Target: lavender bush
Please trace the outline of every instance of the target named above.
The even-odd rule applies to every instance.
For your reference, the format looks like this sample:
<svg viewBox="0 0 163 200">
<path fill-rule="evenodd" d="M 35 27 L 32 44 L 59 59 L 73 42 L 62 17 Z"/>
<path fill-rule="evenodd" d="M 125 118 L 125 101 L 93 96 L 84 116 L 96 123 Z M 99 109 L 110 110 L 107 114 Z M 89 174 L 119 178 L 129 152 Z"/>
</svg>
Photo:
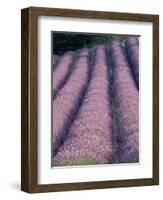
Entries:
<svg viewBox="0 0 163 200">
<path fill-rule="evenodd" d="M 53 75 L 53 95 L 55 96 L 58 91 L 59 91 L 64 84 L 66 80 L 70 73 L 72 61 L 73 59 L 73 55 L 71 53 L 67 53 L 62 57 L 64 58 L 61 58 L 56 64 L 55 62 L 56 66 L 55 68 L 54 66 Z"/>
<path fill-rule="evenodd" d="M 59 149 L 56 155 L 53 160 L 53 166 L 70 165 L 103 164 L 112 162 L 112 156 L 114 151 L 112 144 L 112 121 L 111 110 L 109 100 L 108 92 L 110 85 L 108 77 L 108 68 L 106 64 L 106 54 L 105 50 L 103 46 L 99 46 L 95 51 L 94 63 L 94 67 L 92 73 L 91 79 L 81 106 L 77 115 L 75 119 L 71 125 L 67 136 L 63 144 Z M 62 117 L 58 118 L 58 120 L 54 119 L 54 124 L 55 130 L 59 123 L 64 123 L 68 118 L 63 119 L 63 115 L 62 113 Z M 76 86 L 72 88 L 66 87 L 73 92 L 70 98 L 70 104 L 66 108 L 73 104 L 72 97 L 79 89 L 78 88 L 76 92 Z M 63 113 L 65 113 L 64 103 L 59 100 L 59 104 L 64 108 Z M 82 67 L 85 75 L 86 69 L 86 63 L 84 66 L 82 61 Z M 56 138 L 56 134 L 54 129 L 54 141 L 58 141 Z M 75 78 L 80 82 L 81 76 L 80 72 L 80 77 Z M 86 78 L 84 74 L 84 78 L 82 81 L 82 85 Z M 66 95 L 65 90 L 62 96 Z M 65 100 L 67 103 L 67 98 Z M 54 112 L 58 113 L 56 110 Z"/>
<path fill-rule="evenodd" d="M 83 49 L 80 53 L 78 57 L 78 58 L 74 64 L 74 69 L 66 83 L 62 89 L 58 92 L 57 96 L 53 102 L 53 138 L 52 142 L 53 150 L 54 156 L 56 152 L 61 143 L 63 142 L 65 137 L 67 133 L 67 129 L 79 107 L 81 99 L 87 85 L 89 68 L 88 69 L 89 53 L 88 49 Z M 72 59 L 69 56 L 68 60 Z"/>
<path fill-rule="evenodd" d="M 134 82 L 125 54 L 119 42 L 113 42 L 110 48 L 110 56 L 112 64 L 113 82 L 114 107 L 113 108 L 116 124 L 117 143 L 118 149 L 117 153 L 119 158 L 119 162 L 138 162 L 139 146 L 139 102 L 138 91 Z"/>
<path fill-rule="evenodd" d="M 126 49 L 128 56 L 129 61 L 131 64 L 131 65 L 135 79 L 138 89 L 139 87 L 139 46 L 138 39 L 135 37 L 128 37 L 126 41 L 125 40 Z"/>
</svg>

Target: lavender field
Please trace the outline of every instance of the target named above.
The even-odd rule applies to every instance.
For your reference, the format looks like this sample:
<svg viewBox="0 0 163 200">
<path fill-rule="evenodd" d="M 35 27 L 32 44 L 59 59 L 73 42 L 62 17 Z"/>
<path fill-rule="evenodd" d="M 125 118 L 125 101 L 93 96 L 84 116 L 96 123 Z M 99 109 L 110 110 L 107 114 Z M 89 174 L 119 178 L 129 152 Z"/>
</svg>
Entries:
<svg viewBox="0 0 163 200">
<path fill-rule="evenodd" d="M 126 37 L 124 41 L 115 40 L 107 44 L 99 44 L 89 48 L 86 47 L 75 51 L 67 51 L 61 56 L 53 55 L 52 94 L 52 166 L 63 166 L 94 165 L 120 163 L 135 163 L 139 162 L 139 41 L 137 37 Z"/>
</svg>

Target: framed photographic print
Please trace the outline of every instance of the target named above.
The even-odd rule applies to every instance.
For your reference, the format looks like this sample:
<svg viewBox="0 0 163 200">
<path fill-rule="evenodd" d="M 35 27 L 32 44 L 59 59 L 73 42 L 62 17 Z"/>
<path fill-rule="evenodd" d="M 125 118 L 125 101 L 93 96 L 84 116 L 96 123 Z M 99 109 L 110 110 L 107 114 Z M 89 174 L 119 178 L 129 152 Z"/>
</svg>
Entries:
<svg viewBox="0 0 163 200">
<path fill-rule="evenodd" d="M 74 190 L 137 186 L 158 185 L 159 181 L 159 15 L 127 13 L 76 10 L 49 8 L 29 7 L 21 10 L 21 45 L 22 75 L 21 92 L 22 96 L 21 157 L 21 190 L 31 193 Z"/>
</svg>

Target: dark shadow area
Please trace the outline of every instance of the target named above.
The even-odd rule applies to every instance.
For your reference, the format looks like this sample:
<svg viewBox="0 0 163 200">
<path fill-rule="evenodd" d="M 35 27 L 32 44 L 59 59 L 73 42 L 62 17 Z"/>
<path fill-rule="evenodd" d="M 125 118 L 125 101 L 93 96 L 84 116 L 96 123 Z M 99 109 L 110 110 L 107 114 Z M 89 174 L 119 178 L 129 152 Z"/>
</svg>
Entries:
<svg viewBox="0 0 163 200">
<path fill-rule="evenodd" d="M 96 45 L 100 44 L 104 44 L 109 43 L 114 40 L 124 41 L 123 40 L 128 36 L 126 35 L 122 35 L 98 34 L 82 33 L 58 32 L 53 32 L 52 37 L 53 47 L 52 45 L 53 50 L 53 54 L 60 56 L 62 56 L 65 52 L 70 51 L 74 51 L 78 50 L 82 48 L 91 48 Z"/>
</svg>

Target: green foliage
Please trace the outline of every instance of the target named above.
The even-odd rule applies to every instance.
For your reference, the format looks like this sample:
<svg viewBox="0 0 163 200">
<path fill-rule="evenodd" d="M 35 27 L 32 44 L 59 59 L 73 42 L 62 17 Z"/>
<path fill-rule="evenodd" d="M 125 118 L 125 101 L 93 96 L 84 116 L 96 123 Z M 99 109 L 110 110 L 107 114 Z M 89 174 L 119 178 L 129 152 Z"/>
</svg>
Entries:
<svg viewBox="0 0 163 200">
<path fill-rule="evenodd" d="M 75 51 L 84 47 L 86 47 L 90 48 L 98 44 L 104 44 L 109 43 L 113 40 L 115 39 L 118 40 L 123 40 L 126 36 L 115 35 L 111 35 L 97 34 L 98 35 L 92 34 L 88 34 L 66 33 L 53 33 L 53 54 L 59 55 L 59 56 L 63 55 L 66 51 Z"/>
<path fill-rule="evenodd" d="M 71 159 L 73 160 L 68 159 L 70 160 L 66 160 L 61 163 L 62 166 L 71 166 L 86 165 L 93 165 L 97 164 L 95 160 L 91 159 L 89 159 L 82 157 L 84 158 L 80 158 L 76 160 Z"/>
</svg>

